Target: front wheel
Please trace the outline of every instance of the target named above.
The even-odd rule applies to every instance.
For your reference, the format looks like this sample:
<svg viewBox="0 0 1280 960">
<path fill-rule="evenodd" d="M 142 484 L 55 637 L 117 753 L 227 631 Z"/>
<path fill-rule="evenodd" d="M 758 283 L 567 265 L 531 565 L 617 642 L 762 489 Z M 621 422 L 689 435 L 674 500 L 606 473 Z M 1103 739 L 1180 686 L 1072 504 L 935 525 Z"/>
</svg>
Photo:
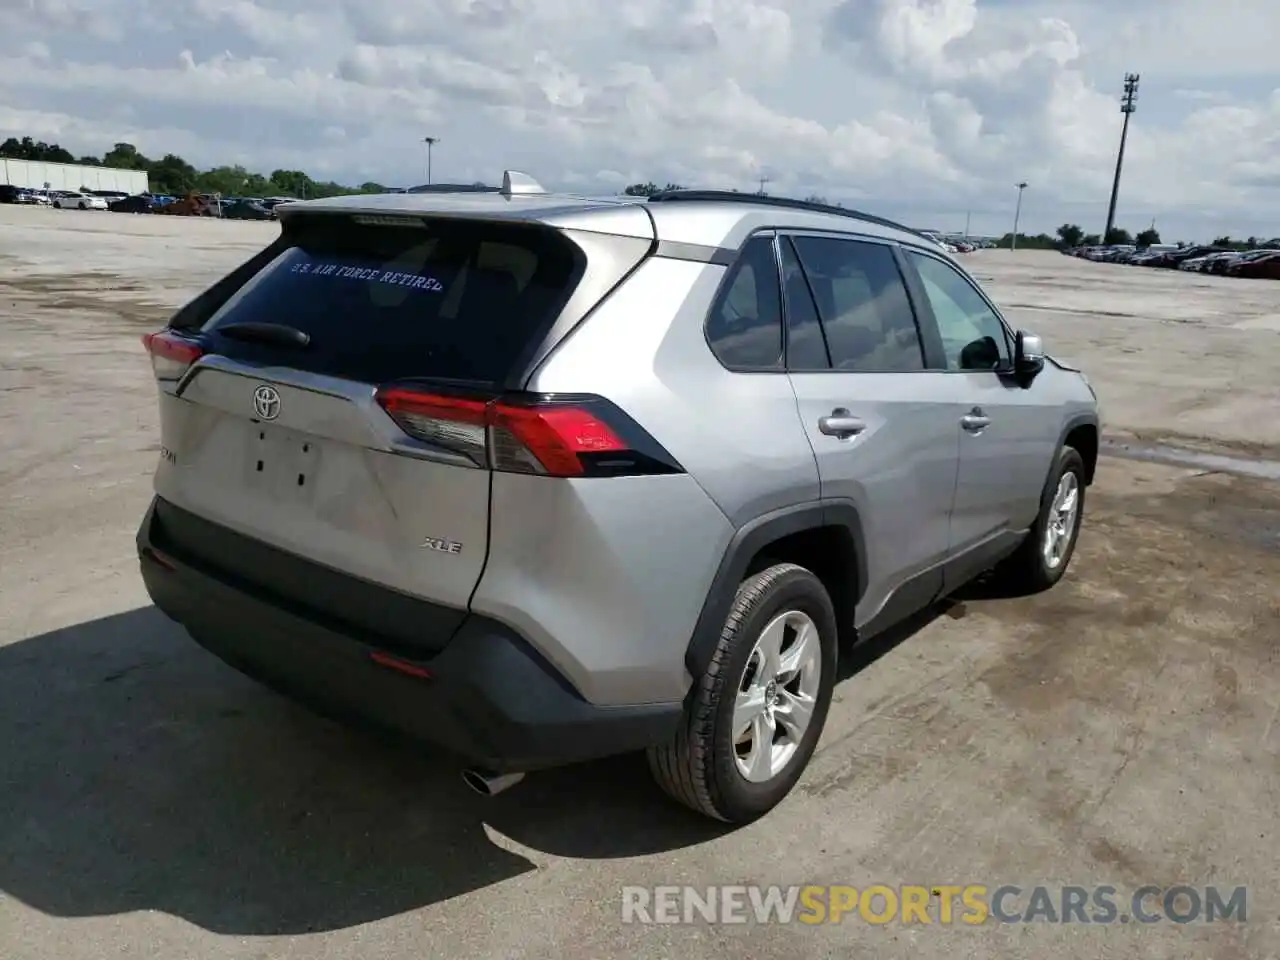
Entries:
<svg viewBox="0 0 1280 960">
<path fill-rule="evenodd" d="M 1066 446 L 1060 451 L 1043 493 L 1040 512 L 1034 525 L 1019 548 L 997 571 L 998 576 L 1018 592 L 1026 594 L 1041 592 L 1055 585 L 1065 574 L 1074 552 L 1083 517 L 1086 483 L 1085 464 L 1079 452 L 1072 447 Z"/>
<path fill-rule="evenodd" d="M 824 726 L 834 687 L 838 650 L 836 619 L 828 593 L 816 576 L 796 564 L 777 564 L 746 579 L 739 588 L 708 670 L 695 686 L 683 724 L 672 743 L 649 750 L 649 765 L 658 784 L 674 799 L 702 814 L 729 823 L 747 823 L 764 815 L 788 795 L 808 764 Z"/>
</svg>

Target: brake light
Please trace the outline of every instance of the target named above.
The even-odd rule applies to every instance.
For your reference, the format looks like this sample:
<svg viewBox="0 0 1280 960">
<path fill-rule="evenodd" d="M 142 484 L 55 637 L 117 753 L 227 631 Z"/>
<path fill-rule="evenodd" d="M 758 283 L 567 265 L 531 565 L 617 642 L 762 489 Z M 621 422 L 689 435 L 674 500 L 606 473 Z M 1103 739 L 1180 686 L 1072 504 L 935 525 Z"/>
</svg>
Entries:
<svg viewBox="0 0 1280 960">
<path fill-rule="evenodd" d="M 548 398 L 520 396 L 485 399 L 459 397 L 401 387 L 379 388 L 377 401 L 405 433 L 414 438 L 464 454 L 479 466 L 505 472 L 567 477 L 679 472 L 680 468 L 660 446 L 616 408 L 599 397 Z"/>
<path fill-rule="evenodd" d="M 176 334 L 168 329 L 143 335 L 142 341 L 151 358 L 154 373 L 158 380 L 178 380 L 194 362 L 204 355 L 204 349 L 192 340 Z"/>
</svg>

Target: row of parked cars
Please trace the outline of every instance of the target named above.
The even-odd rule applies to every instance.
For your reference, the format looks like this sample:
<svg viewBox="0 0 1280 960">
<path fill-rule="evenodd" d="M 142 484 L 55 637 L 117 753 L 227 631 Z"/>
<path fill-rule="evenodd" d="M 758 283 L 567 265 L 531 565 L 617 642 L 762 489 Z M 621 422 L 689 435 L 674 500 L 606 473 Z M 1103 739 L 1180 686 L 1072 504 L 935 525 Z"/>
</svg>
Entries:
<svg viewBox="0 0 1280 960">
<path fill-rule="evenodd" d="M 1246 278 L 1280 279 L 1280 247 L 1272 246 L 1243 251 L 1214 245 L 1180 246 L 1161 245 L 1143 248 L 1130 245 L 1077 247 L 1065 252 L 1089 260 Z"/>
<path fill-rule="evenodd" d="M 132 214 L 159 213 L 216 216 L 232 219 L 275 220 L 274 206 L 293 198 L 270 198 L 220 197 L 210 194 L 192 194 L 185 197 L 148 193 L 132 195 L 119 191 L 87 190 L 76 191 L 36 189 L 0 184 L 0 203 L 44 206 L 59 209 L 102 210 Z"/>
<path fill-rule="evenodd" d="M 113 211 L 140 214 L 154 213 L 218 217 L 245 220 L 276 220 L 275 205 L 293 198 L 265 198 L 219 197 L 209 194 L 193 193 L 181 198 L 147 194 L 125 197 L 110 204 L 109 209 Z"/>
</svg>

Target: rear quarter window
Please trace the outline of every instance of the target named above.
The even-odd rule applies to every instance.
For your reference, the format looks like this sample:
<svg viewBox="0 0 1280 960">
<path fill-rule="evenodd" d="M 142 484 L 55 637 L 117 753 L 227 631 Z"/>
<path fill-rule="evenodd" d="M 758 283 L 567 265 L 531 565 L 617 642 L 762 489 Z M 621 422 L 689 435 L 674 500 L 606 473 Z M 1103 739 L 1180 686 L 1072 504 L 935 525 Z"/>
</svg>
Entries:
<svg viewBox="0 0 1280 960">
<path fill-rule="evenodd" d="M 286 227 L 288 246 L 211 316 L 202 329 L 211 349 L 225 356 L 373 383 L 409 378 L 439 378 L 487 384 L 501 383 L 542 337 L 575 287 L 581 271 L 581 252 L 563 236 L 543 228 L 497 224 L 429 223 L 424 227 L 370 227 L 345 219 Z M 308 334 L 309 345 L 301 348 L 245 341 L 219 333 L 227 325 L 246 322 L 283 324 Z"/>
</svg>

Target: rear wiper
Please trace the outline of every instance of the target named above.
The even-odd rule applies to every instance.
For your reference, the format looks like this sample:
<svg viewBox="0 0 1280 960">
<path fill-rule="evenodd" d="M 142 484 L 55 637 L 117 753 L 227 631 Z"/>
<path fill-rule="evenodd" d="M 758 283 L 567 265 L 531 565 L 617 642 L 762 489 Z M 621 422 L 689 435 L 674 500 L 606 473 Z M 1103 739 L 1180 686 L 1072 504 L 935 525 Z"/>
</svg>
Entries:
<svg viewBox="0 0 1280 960">
<path fill-rule="evenodd" d="M 288 325 L 265 322 L 246 322 L 230 323 L 216 327 L 217 333 L 237 340 L 303 348 L 309 345 L 311 339 L 308 333 Z"/>
</svg>

